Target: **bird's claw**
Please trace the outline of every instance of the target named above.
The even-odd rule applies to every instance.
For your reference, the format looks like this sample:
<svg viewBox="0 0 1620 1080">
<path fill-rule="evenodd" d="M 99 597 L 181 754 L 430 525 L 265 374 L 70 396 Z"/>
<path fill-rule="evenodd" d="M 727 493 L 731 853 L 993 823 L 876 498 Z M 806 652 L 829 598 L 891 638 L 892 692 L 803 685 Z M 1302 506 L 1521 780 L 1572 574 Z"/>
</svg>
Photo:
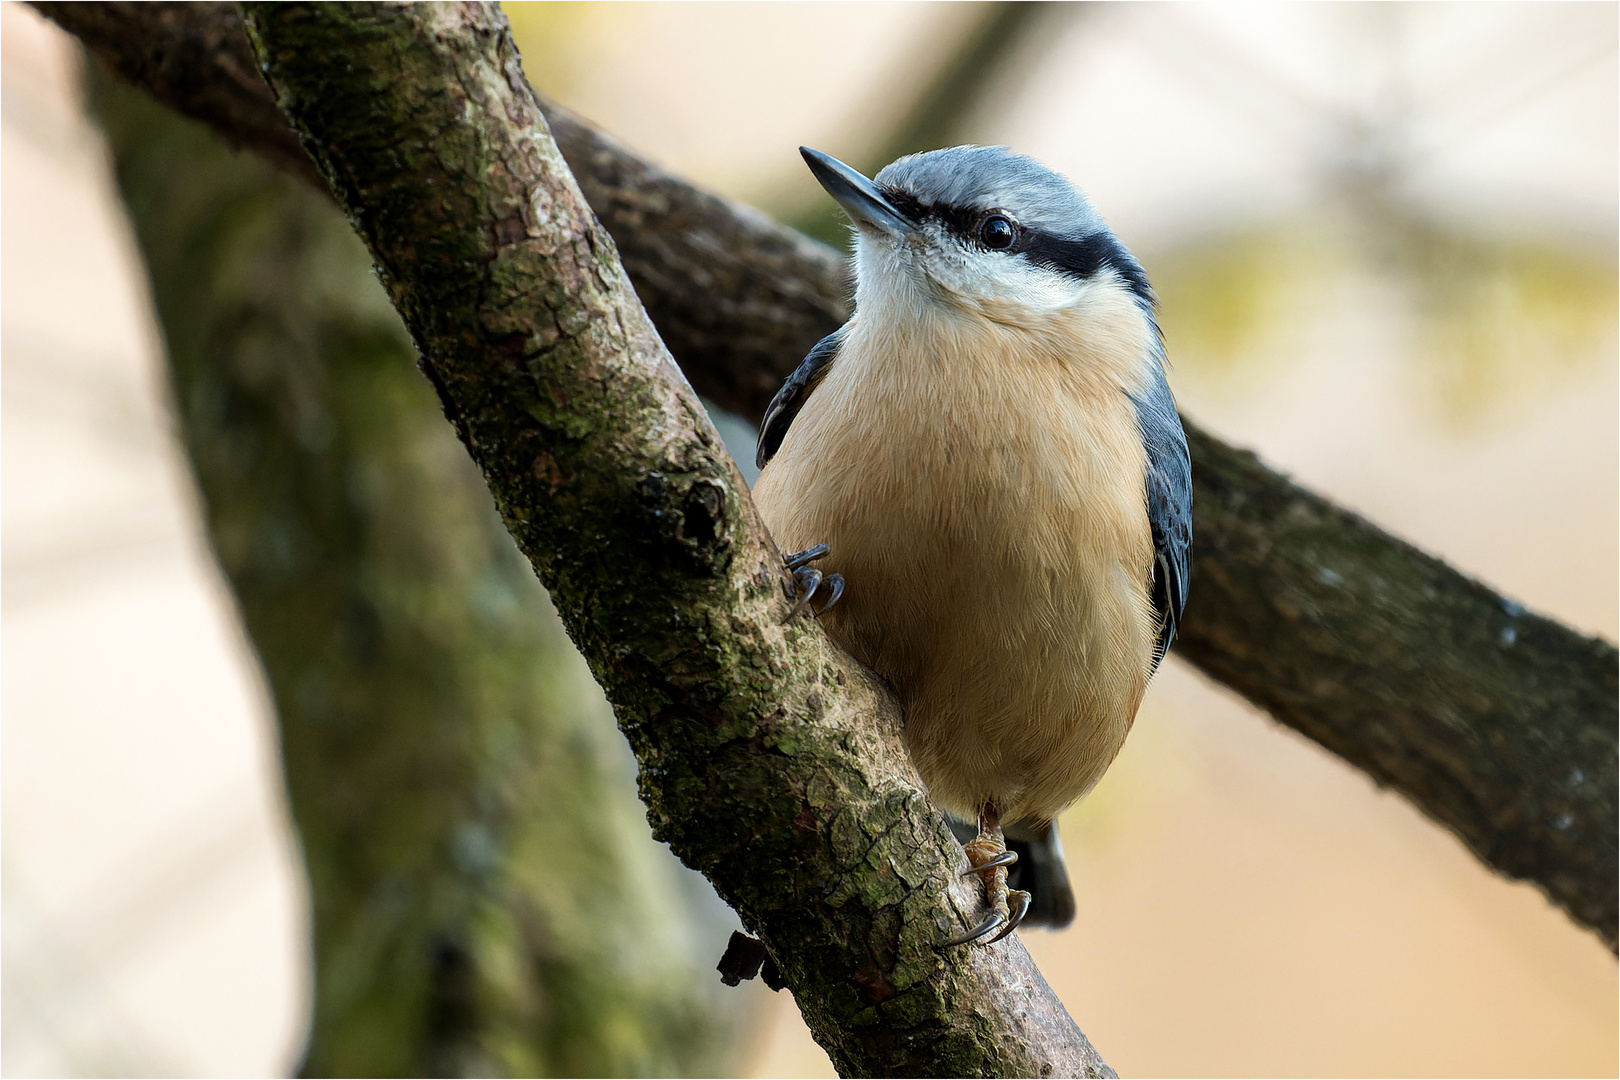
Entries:
<svg viewBox="0 0 1620 1080">
<path fill-rule="evenodd" d="M 795 591 L 795 602 L 784 622 L 790 621 L 799 614 L 801 610 L 809 609 L 814 617 L 818 618 L 837 603 L 843 594 L 845 586 L 845 579 L 839 574 L 825 574 L 820 570 L 806 565 L 829 554 L 830 548 L 825 544 L 818 545 L 784 557 L 785 566 L 792 574 L 797 587 Z M 824 586 L 830 590 L 831 596 L 817 609 L 812 602 L 817 592 Z"/>
<path fill-rule="evenodd" d="M 999 867 L 1009 866 L 1017 862 L 1019 857 L 1016 851 L 1008 850 L 993 857 L 986 862 L 971 866 L 968 870 L 964 871 L 961 876 L 965 878 L 977 874 L 989 872 Z"/>
<path fill-rule="evenodd" d="M 845 586 L 845 580 L 842 575 L 833 574 L 826 577 L 823 582 L 831 591 L 831 596 L 814 614 L 818 618 L 835 605 L 843 594 Z"/>
<path fill-rule="evenodd" d="M 992 944 L 1007 936 L 1017 929 L 1029 911 L 1032 898 L 1029 892 L 1021 890 L 1009 890 L 1007 897 L 1010 911 L 1006 927 L 989 939 L 984 944 Z"/>
<path fill-rule="evenodd" d="M 786 618 L 790 621 L 803 609 L 810 605 L 812 598 L 821 585 L 824 575 L 819 569 L 805 567 L 796 571 L 794 575 L 800 590 L 796 602 Z"/>
<path fill-rule="evenodd" d="M 802 551 L 784 557 L 785 567 L 791 571 L 796 570 L 810 562 L 825 556 L 831 552 L 828 544 L 819 544 Z"/>
<path fill-rule="evenodd" d="M 1016 930 L 1026 916 L 1031 904 L 1031 894 L 1022 890 L 1012 890 L 1007 893 L 1008 912 L 994 911 L 975 928 L 946 942 L 944 947 L 955 947 L 983 940 L 984 944 L 988 945 L 996 943 Z"/>
<path fill-rule="evenodd" d="M 1025 891 L 1007 889 L 1007 868 L 1018 860 L 1018 854 L 1007 849 L 997 815 L 988 809 L 981 815 L 980 834 L 963 847 L 972 865 L 962 876 L 982 875 L 990 913 L 985 920 L 971 930 L 946 942 L 944 947 L 954 947 L 981 941 L 988 946 L 1011 934 L 1022 922 L 1031 907 L 1031 894 Z"/>
<path fill-rule="evenodd" d="M 972 943 L 1000 929 L 1009 919 L 998 912 L 992 912 L 983 922 L 973 929 L 946 942 L 944 947 L 955 947 Z M 999 940 L 1001 933 L 991 940 Z"/>
</svg>

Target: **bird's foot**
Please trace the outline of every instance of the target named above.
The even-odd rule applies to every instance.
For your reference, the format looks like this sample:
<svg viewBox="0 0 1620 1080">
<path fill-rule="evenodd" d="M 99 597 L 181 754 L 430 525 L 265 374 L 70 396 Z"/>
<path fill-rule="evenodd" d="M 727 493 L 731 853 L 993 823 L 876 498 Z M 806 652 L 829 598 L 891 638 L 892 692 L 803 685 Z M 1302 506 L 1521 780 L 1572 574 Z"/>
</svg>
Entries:
<svg viewBox="0 0 1620 1080">
<path fill-rule="evenodd" d="M 1023 890 L 1009 890 L 1007 886 L 1007 867 L 1017 861 L 1017 853 L 1008 850 L 996 814 L 987 811 L 981 815 L 979 835 L 963 846 L 972 866 L 962 876 L 979 875 L 983 877 L 989 914 L 976 928 L 946 942 L 946 947 L 954 947 L 980 941 L 991 944 L 1004 938 L 1015 930 L 1029 911 L 1031 895 Z"/>
<path fill-rule="evenodd" d="M 786 566 L 792 574 L 796 585 L 795 602 L 785 621 L 791 621 L 802 610 L 810 610 L 817 619 L 836 603 L 844 593 L 845 579 L 839 574 L 826 575 L 808 564 L 829 554 L 830 548 L 825 544 L 819 544 L 783 558 Z M 817 610 L 812 602 L 818 591 L 824 588 L 830 591 L 830 597 Z"/>
</svg>

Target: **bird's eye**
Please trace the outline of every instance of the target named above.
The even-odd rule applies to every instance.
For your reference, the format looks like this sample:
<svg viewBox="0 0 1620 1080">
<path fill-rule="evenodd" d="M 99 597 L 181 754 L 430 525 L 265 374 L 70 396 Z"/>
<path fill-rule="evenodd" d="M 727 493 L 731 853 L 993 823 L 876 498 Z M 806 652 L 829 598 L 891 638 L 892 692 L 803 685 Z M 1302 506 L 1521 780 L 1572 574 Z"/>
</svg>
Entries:
<svg viewBox="0 0 1620 1080">
<path fill-rule="evenodd" d="M 1016 238 L 1017 232 L 1016 227 L 1008 217 L 998 214 L 992 214 L 981 223 L 978 231 L 980 240 L 987 247 L 993 250 L 1004 250 L 1012 246 Z"/>
</svg>

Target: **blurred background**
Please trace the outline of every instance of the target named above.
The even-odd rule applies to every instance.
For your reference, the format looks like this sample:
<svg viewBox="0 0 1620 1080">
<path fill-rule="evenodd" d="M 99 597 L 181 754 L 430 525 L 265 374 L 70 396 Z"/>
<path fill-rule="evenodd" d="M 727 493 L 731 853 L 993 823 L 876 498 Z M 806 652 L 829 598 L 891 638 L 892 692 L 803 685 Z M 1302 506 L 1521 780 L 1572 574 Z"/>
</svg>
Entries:
<svg viewBox="0 0 1620 1080">
<path fill-rule="evenodd" d="M 843 233 L 795 150 L 806 143 L 872 171 L 903 151 L 956 142 L 1002 142 L 1045 160 L 1084 187 L 1158 286 L 1179 404 L 1208 428 L 1534 609 L 1613 642 L 1617 634 L 1617 244 L 1620 8 L 1613 4 L 624 4 L 506 4 L 533 84 L 675 172 L 837 243 Z M 1 629 L 0 916 L 4 920 L 1 1071 L 8 1075 L 284 1075 L 300 1064 L 314 1009 L 309 884 L 287 797 L 271 689 L 220 568 L 219 498 L 200 500 L 185 446 L 199 447 L 194 411 L 175 412 L 163 332 L 109 149 L 87 110 L 76 47 L 32 11 L 0 3 L 0 189 Z M 1173 659 L 1155 681 L 1125 751 L 1096 792 L 1061 821 L 1080 906 L 1073 928 L 1024 936 L 1048 981 L 1121 1075 L 1615 1075 L 1618 1066 L 1615 959 L 1528 886 L 1501 881 L 1408 805 Z M 695 983 L 681 1006 L 719 1050 L 609 1058 L 619 1069 L 830 1077 L 788 994 L 720 989 L 711 968 L 732 918 L 657 846 L 633 811 L 614 827 L 638 897 L 618 922 L 656 942 L 670 977 Z M 560 657 L 546 708 L 573 718 L 608 788 L 632 791 L 631 765 L 581 665 Z M 485 834 L 462 828 L 453 844 L 460 865 L 474 864 Z M 158 290 L 170 330 L 192 285 Z"/>
</svg>

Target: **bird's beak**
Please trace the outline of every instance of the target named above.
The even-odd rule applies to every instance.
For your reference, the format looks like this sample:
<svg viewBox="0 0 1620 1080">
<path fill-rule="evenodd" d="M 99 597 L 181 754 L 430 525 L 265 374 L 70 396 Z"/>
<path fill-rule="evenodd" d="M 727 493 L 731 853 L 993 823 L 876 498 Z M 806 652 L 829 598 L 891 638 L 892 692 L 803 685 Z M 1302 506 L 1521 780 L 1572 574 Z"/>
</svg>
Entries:
<svg viewBox="0 0 1620 1080">
<path fill-rule="evenodd" d="M 883 191 L 867 177 L 835 158 L 807 147 L 801 147 L 800 152 L 816 179 L 847 213 L 857 226 L 869 226 L 894 235 L 904 236 L 916 232 L 918 225 L 894 205 Z"/>
</svg>

